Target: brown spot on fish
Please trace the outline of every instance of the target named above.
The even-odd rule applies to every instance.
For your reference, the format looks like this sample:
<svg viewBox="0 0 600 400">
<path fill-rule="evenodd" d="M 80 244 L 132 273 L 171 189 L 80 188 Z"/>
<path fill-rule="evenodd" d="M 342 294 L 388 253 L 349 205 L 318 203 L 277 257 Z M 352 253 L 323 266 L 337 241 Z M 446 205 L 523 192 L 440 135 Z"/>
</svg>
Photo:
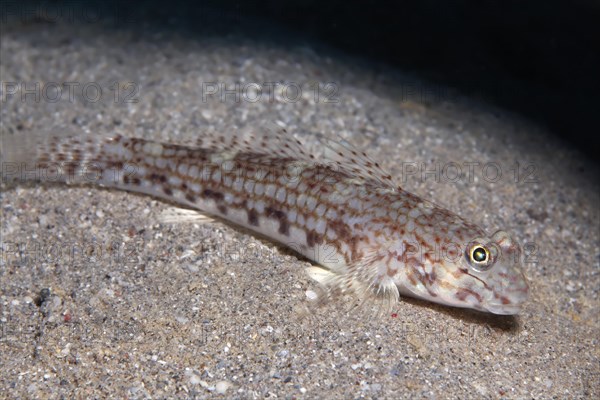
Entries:
<svg viewBox="0 0 600 400">
<path fill-rule="evenodd" d="M 76 162 L 78 162 L 82 160 L 83 158 L 81 151 L 82 150 L 76 149 L 75 148 L 72 152 L 72 160 Z"/>
<path fill-rule="evenodd" d="M 455 296 L 458 300 L 463 301 L 465 301 L 468 296 L 472 296 L 476 298 L 478 302 L 482 303 L 482 296 L 478 293 L 470 289 L 466 288 L 458 288 L 456 293 Z"/>
<path fill-rule="evenodd" d="M 124 168 L 124 163 L 121 161 L 114 161 L 107 164 L 110 169 L 111 167 L 119 170 Z"/>
<path fill-rule="evenodd" d="M 148 177 L 149 180 L 154 183 L 165 183 L 167 180 L 166 176 L 159 174 L 152 172 L 154 173 L 150 173 L 150 174 Z"/>
<path fill-rule="evenodd" d="M 337 238 L 343 241 L 349 241 L 352 237 L 352 233 L 349 226 L 338 219 L 334 220 L 328 220 L 327 226 L 335 232 L 337 236 Z"/>
<path fill-rule="evenodd" d="M 219 202 L 223 201 L 224 197 L 225 196 L 221 193 L 210 189 L 205 189 L 202 193 L 203 196 L 207 198 L 211 199 L 218 203 Z"/>
<path fill-rule="evenodd" d="M 313 247 L 317 244 L 321 244 L 323 241 L 323 237 L 315 232 L 316 231 L 308 231 L 306 235 L 306 239 L 308 247 Z"/>
<path fill-rule="evenodd" d="M 258 227 L 259 225 L 259 218 L 257 212 L 253 209 L 249 210 L 247 210 L 248 222 L 251 226 L 255 226 Z"/>
<path fill-rule="evenodd" d="M 278 233 L 288 236 L 289 234 L 289 224 L 287 216 L 285 212 L 276 209 L 271 206 L 265 208 L 265 215 L 269 218 L 273 218 L 278 220 L 280 225 L 279 225 Z"/>
</svg>

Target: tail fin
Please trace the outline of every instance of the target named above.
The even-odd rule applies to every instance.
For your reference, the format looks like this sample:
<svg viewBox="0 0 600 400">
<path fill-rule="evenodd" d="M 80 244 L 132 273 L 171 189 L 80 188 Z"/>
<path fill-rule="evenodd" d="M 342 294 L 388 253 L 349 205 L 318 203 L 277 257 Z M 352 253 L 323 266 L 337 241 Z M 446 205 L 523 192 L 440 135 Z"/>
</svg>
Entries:
<svg viewBox="0 0 600 400">
<path fill-rule="evenodd" d="M 12 181 L 30 181 L 65 182 L 70 183 L 82 181 L 85 173 L 89 173 L 92 166 L 103 162 L 100 156 L 104 147 L 112 138 L 98 137 L 90 135 L 82 135 L 57 134 L 53 135 L 31 134 L 1 134 L 0 139 L 0 151 L 1 177 L 3 182 Z"/>
<path fill-rule="evenodd" d="M 16 134 L 9 134 L 3 133 L 0 137 L 0 149 L 1 177 L 3 182 L 7 181 L 22 180 L 34 180 L 34 174 L 27 174 L 26 171 L 33 171 L 40 160 L 40 156 L 44 153 L 43 138 L 41 135 Z"/>
<path fill-rule="evenodd" d="M 3 163 L 20 163 L 34 160 L 37 156 L 36 145 L 28 145 L 28 141 L 38 142 L 41 138 L 33 135 L 26 135 L 22 134 L 16 135 L 3 133 L 0 137 L 0 161 Z"/>
</svg>

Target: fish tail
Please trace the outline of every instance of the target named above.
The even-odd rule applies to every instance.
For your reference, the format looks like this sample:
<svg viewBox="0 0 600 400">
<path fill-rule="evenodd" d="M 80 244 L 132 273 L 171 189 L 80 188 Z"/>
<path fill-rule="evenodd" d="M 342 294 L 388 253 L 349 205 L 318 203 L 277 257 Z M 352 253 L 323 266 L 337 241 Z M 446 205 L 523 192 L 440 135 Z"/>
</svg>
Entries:
<svg viewBox="0 0 600 400">
<path fill-rule="evenodd" d="M 105 147 L 111 142 L 112 138 L 91 135 L 43 134 L 1 134 L 0 139 L 0 151 L 1 177 L 3 182 L 15 182 L 32 181 L 78 183 L 88 180 L 95 172 L 97 178 L 103 178 L 96 173 L 101 169 L 105 169 L 109 160 L 103 157 Z M 103 179 L 99 179 L 97 183 L 104 183 Z"/>
</svg>

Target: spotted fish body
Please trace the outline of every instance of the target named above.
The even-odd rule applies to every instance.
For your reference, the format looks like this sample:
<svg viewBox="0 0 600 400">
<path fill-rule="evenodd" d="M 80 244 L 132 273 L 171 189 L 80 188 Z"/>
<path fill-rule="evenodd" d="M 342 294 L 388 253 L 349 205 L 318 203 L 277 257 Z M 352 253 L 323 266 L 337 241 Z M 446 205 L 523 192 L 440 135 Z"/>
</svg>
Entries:
<svg viewBox="0 0 600 400">
<path fill-rule="evenodd" d="M 363 298 L 381 297 L 396 301 L 401 294 L 452 306 L 472 308 L 497 314 L 516 314 L 527 297 L 528 287 L 522 272 L 520 247 L 507 233 L 500 231 L 488 237 L 481 229 L 459 217 L 394 185 L 392 178 L 381 171 L 378 164 L 345 143 L 324 142 L 325 158 L 318 159 L 304 150 L 303 146 L 284 131 L 272 132 L 261 134 L 205 135 L 192 145 L 160 143 L 139 138 L 90 136 L 59 136 L 41 137 L 13 136 L 4 138 L 2 151 L 3 179 L 51 180 L 72 183 L 89 183 L 151 195 L 222 218 L 264 235 L 291 248 L 318 264 L 308 269 L 310 276 L 327 286 L 353 291 Z"/>
</svg>

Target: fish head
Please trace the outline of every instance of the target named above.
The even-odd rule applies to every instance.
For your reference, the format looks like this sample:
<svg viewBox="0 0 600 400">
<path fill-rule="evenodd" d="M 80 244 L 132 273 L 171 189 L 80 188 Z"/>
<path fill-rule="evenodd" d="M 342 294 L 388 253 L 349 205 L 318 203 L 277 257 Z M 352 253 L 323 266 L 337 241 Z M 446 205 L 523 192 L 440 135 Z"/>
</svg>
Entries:
<svg viewBox="0 0 600 400">
<path fill-rule="evenodd" d="M 522 250 L 518 243 L 505 231 L 498 231 L 490 236 L 476 235 L 465 241 L 454 242 L 455 251 L 432 257 L 423 257 L 407 259 L 403 290 L 419 298 L 450 306 L 475 309 L 495 314 L 510 315 L 517 314 L 528 297 L 528 284 L 522 270 Z"/>
</svg>

